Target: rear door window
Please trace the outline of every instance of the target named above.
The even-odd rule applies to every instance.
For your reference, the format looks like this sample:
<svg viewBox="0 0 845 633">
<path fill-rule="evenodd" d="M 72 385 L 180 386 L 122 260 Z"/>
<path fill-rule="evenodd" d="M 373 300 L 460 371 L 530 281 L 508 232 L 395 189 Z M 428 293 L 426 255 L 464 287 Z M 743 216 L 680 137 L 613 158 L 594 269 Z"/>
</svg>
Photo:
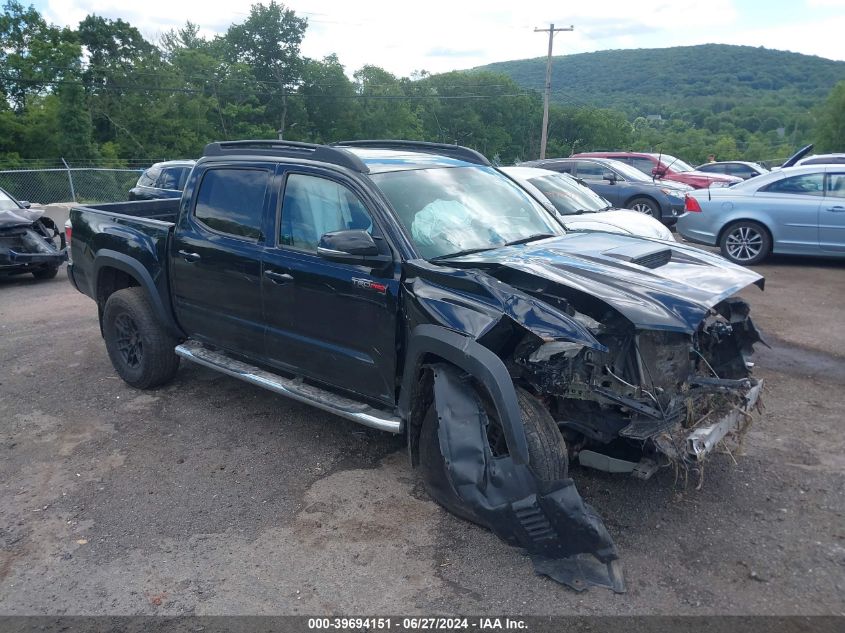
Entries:
<svg viewBox="0 0 845 633">
<path fill-rule="evenodd" d="M 208 170 L 203 176 L 197 193 L 194 215 L 199 222 L 212 230 L 243 239 L 255 241 L 260 240 L 265 197 L 271 175 L 269 171 L 261 169 L 237 168 L 217 168 Z"/>
<path fill-rule="evenodd" d="M 602 165 L 591 161 L 587 161 L 579 160 L 577 163 L 577 177 L 588 180 L 601 180 L 605 169 Z"/>
<path fill-rule="evenodd" d="M 647 158 L 639 157 L 632 157 L 629 162 L 634 167 L 648 176 L 652 176 L 653 171 L 656 166 L 655 162 Z"/>
<path fill-rule="evenodd" d="M 179 188 L 178 184 L 179 182 L 180 168 L 165 168 L 161 173 L 156 183 L 156 187 L 169 190 L 176 190 Z"/>
<path fill-rule="evenodd" d="M 776 193 L 794 195 L 806 195 L 823 196 L 823 182 L 824 178 L 822 173 L 813 173 L 788 177 L 774 182 L 761 189 L 761 191 L 769 193 Z"/>
</svg>

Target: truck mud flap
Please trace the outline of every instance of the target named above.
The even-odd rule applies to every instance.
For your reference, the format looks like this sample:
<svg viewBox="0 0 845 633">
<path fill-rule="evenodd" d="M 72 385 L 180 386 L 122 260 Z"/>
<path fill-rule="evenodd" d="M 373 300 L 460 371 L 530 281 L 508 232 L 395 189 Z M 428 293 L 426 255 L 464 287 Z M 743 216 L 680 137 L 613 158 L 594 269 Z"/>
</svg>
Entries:
<svg viewBox="0 0 845 633">
<path fill-rule="evenodd" d="M 547 576 L 578 591 L 594 586 L 606 587 L 618 593 L 625 591 L 621 565 L 614 543 L 597 512 L 580 497 L 572 480 L 544 481 L 535 476 L 528 464 L 518 462 L 509 455 L 494 457 L 487 438 L 487 415 L 471 383 L 464 374 L 450 366 L 432 366 L 434 377 L 434 404 L 438 419 L 437 437 L 444 467 L 440 473 L 428 473 L 429 489 L 440 503 L 457 514 L 488 528 L 507 543 L 524 548 L 532 559 L 536 573 Z M 523 433 L 521 428 L 512 431 Z"/>
</svg>

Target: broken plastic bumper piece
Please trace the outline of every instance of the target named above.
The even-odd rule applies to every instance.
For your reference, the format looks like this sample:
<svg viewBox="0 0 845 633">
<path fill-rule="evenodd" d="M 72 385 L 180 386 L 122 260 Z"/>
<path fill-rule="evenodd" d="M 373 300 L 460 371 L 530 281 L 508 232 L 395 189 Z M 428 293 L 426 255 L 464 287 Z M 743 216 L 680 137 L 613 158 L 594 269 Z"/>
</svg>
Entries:
<svg viewBox="0 0 845 633">
<path fill-rule="evenodd" d="M 434 366 L 434 403 L 439 417 L 438 440 L 448 474 L 448 485 L 461 501 L 464 515 L 487 527 L 509 544 L 524 548 L 531 557 L 537 572 L 579 591 L 592 586 L 602 586 L 620 593 L 625 591 L 621 565 L 614 543 L 597 512 L 580 497 L 572 480 L 544 481 L 537 478 L 529 466 L 511 455 L 493 457 L 486 435 L 487 416 L 473 388 L 458 371 L 448 366 Z M 522 427 L 507 429 L 511 433 L 525 433 Z"/>
</svg>

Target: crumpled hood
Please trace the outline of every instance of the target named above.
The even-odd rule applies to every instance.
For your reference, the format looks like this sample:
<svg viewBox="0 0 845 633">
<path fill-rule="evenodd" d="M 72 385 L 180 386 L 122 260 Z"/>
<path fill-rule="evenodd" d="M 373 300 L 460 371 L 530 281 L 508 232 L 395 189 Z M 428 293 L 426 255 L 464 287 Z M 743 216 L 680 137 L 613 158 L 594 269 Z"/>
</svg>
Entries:
<svg viewBox="0 0 845 633">
<path fill-rule="evenodd" d="M 549 285 L 560 285 L 599 299 L 615 309 L 639 328 L 693 332 L 712 307 L 750 284 L 764 285 L 763 277 L 748 269 L 731 263 L 721 257 L 687 245 L 638 238 L 621 234 L 592 232 L 578 233 L 487 251 L 450 260 L 461 267 L 478 268 L 512 285 L 530 287 L 533 295 L 553 288 Z"/>
</svg>

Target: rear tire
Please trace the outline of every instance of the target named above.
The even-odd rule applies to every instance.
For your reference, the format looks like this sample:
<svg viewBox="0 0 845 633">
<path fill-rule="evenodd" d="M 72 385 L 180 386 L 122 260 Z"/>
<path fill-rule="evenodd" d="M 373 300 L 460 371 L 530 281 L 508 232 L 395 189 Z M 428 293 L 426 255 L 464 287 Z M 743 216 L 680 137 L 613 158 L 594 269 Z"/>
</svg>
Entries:
<svg viewBox="0 0 845 633">
<path fill-rule="evenodd" d="M 748 220 L 742 220 L 729 225 L 721 235 L 719 243 L 722 255 L 731 262 L 741 265 L 754 265 L 763 261 L 770 253 L 772 249 L 772 240 L 768 231 L 762 224 Z"/>
<path fill-rule="evenodd" d="M 517 395 L 527 442 L 530 468 L 541 481 L 554 481 L 568 477 L 568 462 L 567 447 L 554 419 L 540 402 L 525 390 L 517 388 Z M 424 482 L 428 494 L 450 512 L 475 523 L 483 524 L 470 508 L 464 504 L 451 485 L 446 464 L 440 449 L 438 434 L 439 421 L 433 402 L 425 415 L 420 433 L 419 448 L 420 465 L 425 475 Z M 495 455 L 501 455 L 501 447 L 490 446 Z M 491 414 L 490 425 L 501 425 Z"/>
<path fill-rule="evenodd" d="M 128 384 L 139 389 L 153 388 L 171 380 L 179 367 L 179 357 L 173 352 L 178 340 L 168 334 L 156 317 L 143 289 L 138 287 L 119 289 L 108 298 L 103 313 L 103 334 L 110 359 L 119 376 Z"/>
<path fill-rule="evenodd" d="M 32 271 L 32 274 L 35 279 L 42 280 L 47 280 L 55 278 L 59 270 L 59 266 L 55 265 L 51 265 Z"/>
<path fill-rule="evenodd" d="M 627 207 L 632 210 L 639 212 L 652 217 L 658 220 L 661 220 L 661 212 L 658 204 L 652 199 L 645 197 L 638 197 L 629 201 Z"/>
</svg>

